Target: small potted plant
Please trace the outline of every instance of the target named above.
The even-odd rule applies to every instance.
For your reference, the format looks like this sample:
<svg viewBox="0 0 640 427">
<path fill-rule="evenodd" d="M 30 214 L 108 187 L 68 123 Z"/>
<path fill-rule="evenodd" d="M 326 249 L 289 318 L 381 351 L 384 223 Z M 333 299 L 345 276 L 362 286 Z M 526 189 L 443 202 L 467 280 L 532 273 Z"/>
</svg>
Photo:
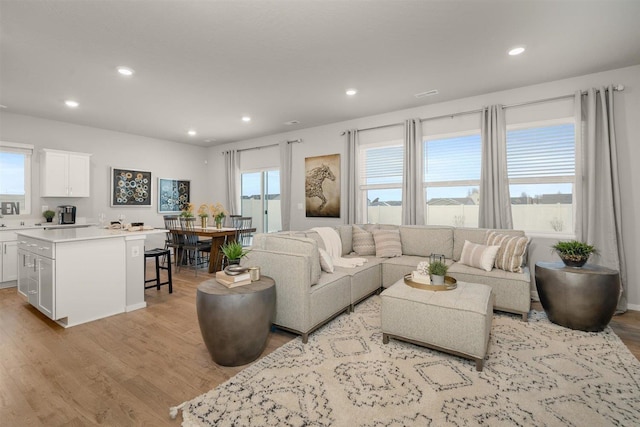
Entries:
<svg viewBox="0 0 640 427">
<path fill-rule="evenodd" d="M 215 204 L 211 204 L 209 210 L 210 208 L 211 215 L 213 216 L 216 226 L 217 230 L 222 228 L 222 222 L 224 219 L 227 213 L 222 204 L 218 202 L 214 205 Z"/>
<path fill-rule="evenodd" d="M 180 217 L 185 218 L 194 218 L 193 209 L 193 205 L 190 203 L 186 203 L 180 214 Z"/>
<path fill-rule="evenodd" d="M 443 285 L 448 268 L 446 264 L 440 261 L 436 261 L 430 263 L 428 267 L 428 273 L 429 271 L 431 281 L 433 285 Z"/>
<path fill-rule="evenodd" d="M 209 214 L 208 211 L 208 207 L 206 203 L 202 203 L 204 204 L 201 204 L 198 210 L 198 216 L 200 217 L 201 221 L 201 228 L 204 228 L 203 229 L 207 227 L 207 222 Z"/>
<path fill-rule="evenodd" d="M 586 243 L 575 240 L 570 241 L 560 241 L 551 248 L 559 255 L 559 256 L 566 266 L 571 267 L 582 267 L 587 261 L 591 254 L 598 252 L 595 247 Z"/>
<path fill-rule="evenodd" d="M 52 222 L 52 221 L 56 214 L 54 211 L 50 210 L 45 210 L 43 213 L 43 217 L 45 218 L 47 222 Z"/>
<path fill-rule="evenodd" d="M 229 242 L 221 246 L 221 250 L 228 261 L 229 265 L 236 264 L 240 264 L 240 259 L 246 256 L 250 251 L 246 249 L 237 241 Z"/>
</svg>

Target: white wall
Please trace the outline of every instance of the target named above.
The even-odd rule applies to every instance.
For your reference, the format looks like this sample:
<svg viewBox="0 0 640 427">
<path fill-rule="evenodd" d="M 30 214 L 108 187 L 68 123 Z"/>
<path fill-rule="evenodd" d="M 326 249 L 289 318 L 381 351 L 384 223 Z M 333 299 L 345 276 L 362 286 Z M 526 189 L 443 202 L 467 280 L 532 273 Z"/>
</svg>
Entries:
<svg viewBox="0 0 640 427">
<path fill-rule="evenodd" d="M 273 135 L 209 148 L 209 174 L 212 182 L 222 182 L 220 186 L 213 188 L 214 199 L 224 200 L 224 166 L 220 152 L 232 148 L 247 148 L 272 144 L 282 141 L 303 138 L 303 143 L 293 145 L 291 229 L 299 230 L 322 225 L 336 225 L 345 222 L 345 206 L 342 202 L 341 219 L 306 218 L 304 207 L 304 158 L 336 153 L 341 153 L 342 171 L 346 170 L 345 144 L 341 132 L 347 129 L 364 128 L 400 122 L 406 119 L 416 117 L 424 118 L 477 109 L 490 104 L 500 104 L 507 105 L 571 94 L 578 90 L 615 84 L 625 84 L 625 90 L 616 94 L 616 127 L 619 155 L 623 208 L 622 217 L 628 272 L 629 300 L 632 308 L 640 310 L 640 231 L 636 224 L 635 213 L 640 211 L 640 187 L 632 184 L 640 181 L 640 168 L 635 167 L 640 157 L 640 65 L 505 91 L 497 92 L 373 116 L 317 127 Z M 532 244 L 531 261 L 559 259 L 549 251 L 549 245 L 555 243 L 555 238 L 535 237 Z M 544 116 L 551 107 L 545 103 L 522 108 L 537 111 L 538 115 Z M 521 120 L 522 110 L 516 108 L 506 110 L 513 124 Z M 434 132 L 436 122 L 431 126 L 428 121 L 423 124 L 423 134 L 441 133 L 446 126 Z M 395 135 L 402 135 L 402 126 L 388 130 Z M 562 102 L 559 108 L 570 113 L 571 109 L 567 107 L 568 102 Z M 346 178 L 342 183 L 343 200 L 346 193 Z M 473 119 L 469 119 L 472 127 Z"/>
<path fill-rule="evenodd" d="M 208 170 L 205 160 L 207 153 L 206 148 L 89 127 L 2 112 L 0 116 L 0 140 L 35 145 L 32 172 L 32 213 L 27 216 L 20 216 L 20 220 L 40 222 L 42 218 L 40 214 L 42 205 L 47 205 L 51 209 L 58 205 L 69 204 L 77 206 L 77 217 L 86 218 L 88 222 L 95 221 L 99 213 L 105 213 L 107 220 L 116 220 L 120 213 L 126 214 L 125 222 L 140 222 L 157 227 L 163 226 L 162 214 L 157 213 L 157 181 L 158 177 L 191 180 L 191 199 L 197 206 L 204 202 L 210 203 L 214 200 L 209 195 L 210 184 L 206 181 Z M 40 157 L 39 152 L 42 148 L 91 153 L 91 198 L 40 198 Z M 110 167 L 128 168 L 152 172 L 152 207 L 110 207 Z M 150 238 L 147 246 L 162 244 L 155 239 Z M 2 221 L 12 220 L 7 215 Z"/>
</svg>

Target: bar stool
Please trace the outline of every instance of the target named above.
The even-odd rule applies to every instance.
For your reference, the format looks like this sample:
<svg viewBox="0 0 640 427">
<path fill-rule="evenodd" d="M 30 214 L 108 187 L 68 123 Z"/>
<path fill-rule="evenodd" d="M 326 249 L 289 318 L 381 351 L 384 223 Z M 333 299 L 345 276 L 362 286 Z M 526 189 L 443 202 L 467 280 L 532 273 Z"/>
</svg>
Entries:
<svg viewBox="0 0 640 427">
<path fill-rule="evenodd" d="M 172 282 L 171 259 L 171 251 L 168 249 L 154 248 L 156 249 L 145 250 L 144 257 L 145 255 L 145 289 L 156 288 L 158 291 L 162 285 L 168 285 L 170 295 L 172 292 Z M 146 279 L 146 260 L 149 258 L 155 258 L 155 268 L 156 278 Z M 167 270 L 168 278 L 166 282 L 161 282 L 160 269 Z M 162 266 L 160 262 L 160 257 L 168 257 L 167 260 L 166 266 Z M 146 285 L 152 282 L 155 283 L 151 285 Z"/>
</svg>

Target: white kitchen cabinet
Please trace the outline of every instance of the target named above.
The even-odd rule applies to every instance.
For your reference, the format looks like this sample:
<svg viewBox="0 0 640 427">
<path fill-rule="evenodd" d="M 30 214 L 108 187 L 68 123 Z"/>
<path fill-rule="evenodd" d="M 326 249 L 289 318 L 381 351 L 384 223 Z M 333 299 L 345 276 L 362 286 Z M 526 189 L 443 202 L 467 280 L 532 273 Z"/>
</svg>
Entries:
<svg viewBox="0 0 640 427">
<path fill-rule="evenodd" d="M 11 242 L 1 242 L 1 258 L 0 267 L 2 274 L 0 282 L 16 281 L 17 277 L 17 244 L 16 240 Z"/>
<path fill-rule="evenodd" d="M 91 154 L 61 151 L 57 150 L 43 149 L 41 156 L 41 197 L 90 197 L 90 158 Z"/>
</svg>

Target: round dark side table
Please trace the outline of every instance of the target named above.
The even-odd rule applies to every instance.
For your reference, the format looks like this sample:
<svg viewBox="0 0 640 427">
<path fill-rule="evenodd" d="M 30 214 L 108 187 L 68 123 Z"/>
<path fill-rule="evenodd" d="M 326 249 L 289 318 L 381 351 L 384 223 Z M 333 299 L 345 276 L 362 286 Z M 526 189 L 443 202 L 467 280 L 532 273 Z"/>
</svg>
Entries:
<svg viewBox="0 0 640 427">
<path fill-rule="evenodd" d="M 598 266 L 587 264 L 579 268 L 567 267 L 561 262 L 537 262 L 535 266 L 535 281 L 541 303 L 550 321 L 568 328 L 592 332 L 602 331 L 609 323 L 616 309 L 619 297 L 620 287 L 619 272 Z"/>
<path fill-rule="evenodd" d="M 230 288 L 218 283 L 214 278 L 197 285 L 196 305 L 199 324 L 203 339 L 213 359 L 217 364 L 225 366 L 237 366 L 249 363 L 257 359 L 264 350 L 275 310 L 275 283 L 273 279 L 267 276 L 263 276 L 258 280 L 246 285 Z"/>
</svg>

